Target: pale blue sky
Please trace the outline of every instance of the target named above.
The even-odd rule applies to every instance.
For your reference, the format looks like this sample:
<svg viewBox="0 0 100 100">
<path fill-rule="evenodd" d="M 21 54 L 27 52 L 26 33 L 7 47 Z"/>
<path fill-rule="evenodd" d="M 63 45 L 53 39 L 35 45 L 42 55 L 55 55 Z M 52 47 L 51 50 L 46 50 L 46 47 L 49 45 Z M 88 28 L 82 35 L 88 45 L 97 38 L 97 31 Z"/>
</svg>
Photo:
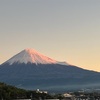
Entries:
<svg viewBox="0 0 100 100">
<path fill-rule="evenodd" d="M 0 43 L 1 47 L 0 58 L 0 63 L 2 63 L 17 53 L 26 48 L 33 48 L 42 53 L 50 57 L 60 61 L 66 61 L 69 63 L 79 66 L 83 68 L 100 71 L 100 60 L 99 62 L 100 56 L 100 4 L 100 0 L 0 0 Z"/>
</svg>

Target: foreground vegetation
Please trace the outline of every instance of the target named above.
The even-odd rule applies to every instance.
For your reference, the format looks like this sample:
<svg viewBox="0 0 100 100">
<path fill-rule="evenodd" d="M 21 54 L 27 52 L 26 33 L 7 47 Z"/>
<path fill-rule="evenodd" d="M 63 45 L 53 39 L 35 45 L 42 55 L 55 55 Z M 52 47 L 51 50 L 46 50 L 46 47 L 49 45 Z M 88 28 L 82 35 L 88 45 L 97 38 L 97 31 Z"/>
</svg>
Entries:
<svg viewBox="0 0 100 100">
<path fill-rule="evenodd" d="M 44 93 L 38 93 L 35 91 L 20 89 L 13 86 L 8 85 L 4 83 L 0 83 L 0 100 L 3 100 L 1 99 L 6 100 L 11 100 L 20 98 L 21 99 L 28 99 L 34 97 L 34 99 L 39 99 L 40 96 L 42 99 L 46 98 L 50 98 L 52 97 L 48 94 Z"/>
</svg>

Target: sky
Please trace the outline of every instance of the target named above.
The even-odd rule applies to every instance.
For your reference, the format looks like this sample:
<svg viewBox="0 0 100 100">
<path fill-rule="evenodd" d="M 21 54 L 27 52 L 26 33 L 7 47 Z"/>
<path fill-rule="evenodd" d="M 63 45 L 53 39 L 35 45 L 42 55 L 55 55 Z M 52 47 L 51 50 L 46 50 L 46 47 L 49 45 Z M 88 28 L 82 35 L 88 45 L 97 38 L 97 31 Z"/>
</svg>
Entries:
<svg viewBox="0 0 100 100">
<path fill-rule="evenodd" d="M 100 72 L 100 0 L 0 0 L 0 64 L 1 64 L 16 54 L 23 50 L 27 48 L 32 48 L 49 57 L 59 61 L 65 61 L 69 63 L 70 64 L 78 66 L 85 69 L 93 70 L 98 71 Z"/>
</svg>

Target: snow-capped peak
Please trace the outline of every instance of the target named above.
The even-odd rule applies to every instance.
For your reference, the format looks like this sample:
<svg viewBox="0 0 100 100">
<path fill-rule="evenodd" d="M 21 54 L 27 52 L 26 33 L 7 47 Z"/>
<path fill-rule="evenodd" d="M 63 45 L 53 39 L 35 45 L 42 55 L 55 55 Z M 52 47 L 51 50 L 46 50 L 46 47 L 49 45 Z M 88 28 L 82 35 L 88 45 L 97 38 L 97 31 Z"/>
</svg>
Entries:
<svg viewBox="0 0 100 100">
<path fill-rule="evenodd" d="M 42 64 L 47 64 L 56 63 L 56 60 L 53 60 L 41 54 L 35 50 L 33 49 L 26 49 L 22 51 L 21 52 L 14 56 L 5 63 L 9 63 L 11 65 L 14 63 L 25 63 L 25 64 L 29 63 Z"/>
<path fill-rule="evenodd" d="M 36 65 L 39 64 L 57 64 L 64 65 L 68 65 L 68 64 L 64 62 L 60 62 L 52 59 L 46 56 L 45 56 L 42 54 L 33 49 L 26 49 L 22 51 L 16 55 L 12 57 L 12 58 L 5 62 L 5 63 L 9 63 L 11 65 L 15 63 L 20 63 L 18 64 L 22 63 L 26 63 L 24 64 L 31 63 L 35 63 Z"/>
</svg>

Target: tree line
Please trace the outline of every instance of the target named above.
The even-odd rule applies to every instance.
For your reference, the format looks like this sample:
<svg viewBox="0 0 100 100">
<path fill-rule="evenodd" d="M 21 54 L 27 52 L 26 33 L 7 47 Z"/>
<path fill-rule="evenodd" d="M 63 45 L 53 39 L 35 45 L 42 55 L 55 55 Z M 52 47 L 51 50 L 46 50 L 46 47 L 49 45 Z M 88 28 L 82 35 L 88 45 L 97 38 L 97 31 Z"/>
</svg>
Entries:
<svg viewBox="0 0 100 100">
<path fill-rule="evenodd" d="M 52 96 L 48 94 L 44 93 L 37 93 L 36 91 L 21 89 L 14 86 L 8 85 L 4 83 L 1 83 L 0 81 L 0 100 L 8 100 L 21 99 L 31 99 L 35 98 L 33 99 L 38 100 L 41 96 L 41 99 L 50 98 L 52 98 Z"/>
</svg>

